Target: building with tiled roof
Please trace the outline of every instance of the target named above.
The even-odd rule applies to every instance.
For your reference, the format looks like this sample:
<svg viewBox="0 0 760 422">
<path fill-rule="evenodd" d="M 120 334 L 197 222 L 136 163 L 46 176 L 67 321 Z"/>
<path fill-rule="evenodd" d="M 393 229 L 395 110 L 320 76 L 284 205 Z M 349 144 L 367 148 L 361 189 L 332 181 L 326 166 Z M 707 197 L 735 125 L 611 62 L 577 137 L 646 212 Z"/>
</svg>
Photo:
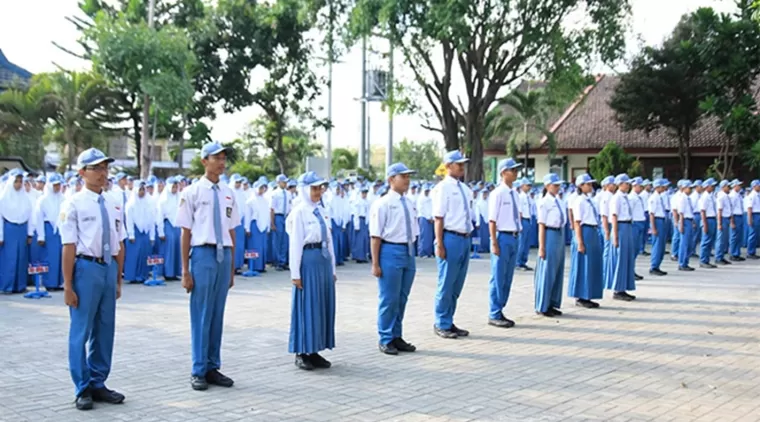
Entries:
<svg viewBox="0 0 760 422">
<path fill-rule="evenodd" d="M 1 92 L 17 84 L 26 85 L 33 75 L 32 73 L 19 66 L 12 63 L 8 60 L 0 49 L 0 92 Z"/>
<path fill-rule="evenodd" d="M 666 177 L 672 180 L 680 178 L 681 174 L 677 136 L 664 129 L 657 129 L 648 134 L 642 130 L 624 131 L 609 103 L 619 80 L 616 76 L 600 75 L 595 84 L 586 89 L 580 99 L 568 107 L 559 118 L 550 119 L 549 127 L 556 139 L 556 156 L 550 160 L 545 143 L 537 143 L 529 150 L 529 166 L 534 166 L 534 179 L 539 180 L 546 174 L 551 172 L 559 174 L 564 180 L 573 180 L 578 175 L 586 172 L 590 161 L 608 142 L 615 142 L 641 162 L 647 178 Z M 713 118 L 705 118 L 693 131 L 689 149 L 691 153 L 690 174 L 701 176 L 716 159 L 725 140 Z M 503 144 L 486 148 L 485 155 L 497 158 L 506 156 Z M 741 175 L 745 170 L 737 168 L 735 172 Z"/>
</svg>

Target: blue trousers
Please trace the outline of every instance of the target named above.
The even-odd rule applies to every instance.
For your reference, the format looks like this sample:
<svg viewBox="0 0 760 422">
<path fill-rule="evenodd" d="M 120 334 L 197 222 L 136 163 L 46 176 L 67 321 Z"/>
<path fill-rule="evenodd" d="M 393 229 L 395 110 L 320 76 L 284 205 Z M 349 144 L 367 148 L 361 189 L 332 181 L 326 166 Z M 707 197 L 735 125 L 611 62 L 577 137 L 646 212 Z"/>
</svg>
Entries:
<svg viewBox="0 0 760 422">
<path fill-rule="evenodd" d="M 420 235 L 418 239 L 418 256 L 423 257 L 432 257 L 434 254 L 433 248 L 434 236 L 434 226 L 432 222 L 422 217 L 418 217 L 418 222 L 420 230 Z"/>
<path fill-rule="evenodd" d="M 547 312 L 549 308 L 561 308 L 565 254 L 564 251 L 564 229 L 554 230 L 547 229 L 545 241 L 545 258 L 538 258 L 534 279 L 535 295 L 535 310 L 538 312 Z"/>
<path fill-rule="evenodd" d="M 111 369 L 114 339 L 117 279 L 118 265 L 114 259 L 109 265 L 78 259 L 75 263 L 73 280 L 73 289 L 78 298 L 78 307 L 69 308 L 70 320 L 68 358 L 70 374 L 75 387 L 75 392 L 78 397 L 87 387 L 103 388 Z"/>
<path fill-rule="evenodd" d="M 725 256 L 728 252 L 730 233 L 730 217 L 722 217 L 721 220 L 721 226 L 720 230 L 716 230 L 716 234 L 715 249 L 716 247 L 715 259 L 719 262 L 725 260 Z"/>
<path fill-rule="evenodd" d="M 343 234 L 342 227 L 333 220 L 331 221 L 332 231 L 332 239 L 333 247 L 335 258 L 336 265 L 340 265 L 344 264 L 345 257 L 341 253 L 344 247 L 343 242 L 344 237 Z"/>
<path fill-rule="evenodd" d="M 124 280 L 130 282 L 142 282 L 148 279 L 150 269 L 147 264 L 147 258 L 152 252 L 153 248 L 150 242 L 149 233 L 139 231 L 135 226 L 134 231 L 134 242 L 126 239 L 125 243 Z"/>
<path fill-rule="evenodd" d="M 192 375 L 202 377 L 209 371 L 221 367 L 220 353 L 222 340 L 224 313 L 231 275 L 232 256 L 230 248 L 225 248 L 223 261 L 219 264 L 216 259 L 216 248 L 207 246 L 197 246 L 192 248 L 190 270 L 194 283 L 189 302 L 190 308 L 192 363 Z"/>
<path fill-rule="evenodd" d="M 745 221 L 743 215 L 733 215 L 735 227 L 730 229 L 729 250 L 730 256 L 735 257 L 741 256 L 741 252 L 743 241 L 744 229 Z"/>
<path fill-rule="evenodd" d="M 2 265 L 2 271 L 0 271 L 0 291 L 8 293 L 17 293 L 24 292 L 27 286 L 29 255 L 29 246 L 27 242 L 28 228 L 27 223 L 19 224 L 12 223 L 3 219 L 4 229 L 4 244 L 0 248 L 0 265 Z"/>
<path fill-rule="evenodd" d="M 707 217 L 707 233 L 702 232 L 700 248 L 700 263 L 708 264 L 714 248 L 716 238 L 717 222 L 715 217 Z"/>
<path fill-rule="evenodd" d="M 643 253 L 643 245 L 644 245 L 647 233 L 647 226 L 645 221 L 632 221 L 632 234 L 634 242 L 634 261 L 642 251 Z"/>
<path fill-rule="evenodd" d="M 676 221 L 675 218 L 671 218 L 673 230 L 672 229 L 671 251 L 671 255 L 676 258 L 679 257 L 681 240 L 682 239 L 682 235 L 679 230 L 679 222 Z"/>
<path fill-rule="evenodd" d="M 701 214 L 696 214 L 694 219 L 696 226 L 691 234 L 690 241 L 691 241 L 690 245 L 689 254 L 694 255 L 697 250 L 697 245 L 699 245 L 701 241 L 702 233 L 702 229 L 703 231 L 702 225 Z"/>
<path fill-rule="evenodd" d="M 489 300 L 490 306 L 489 319 L 503 319 L 503 314 L 502 312 L 508 301 L 512 284 L 518 252 L 518 239 L 516 236 L 504 233 L 497 233 L 497 239 L 500 251 L 499 256 L 493 253 L 490 255 L 491 265 L 491 277 L 489 283 Z"/>
<path fill-rule="evenodd" d="M 622 292 L 635 290 L 635 261 L 634 257 L 638 244 L 634 241 L 632 223 L 618 223 L 618 245 L 614 246 L 614 240 L 610 242 L 610 265 L 613 274 L 606 287 L 614 292 Z M 611 239 L 616 237 L 611 233 Z"/>
<path fill-rule="evenodd" d="M 678 257 L 679 267 L 686 267 L 689 263 L 689 259 L 691 254 L 689 253 L 690 243 L 687 239 L 691 239 L 692 233 L 694 229 L 694 219 L 686 219 L 683 223 L 684 230 L 681 234 L 681 241 L 679 246 Z"/>
<path fill-rule="evenodd" d="M 756 255 L 756 251 L 758 246 L 758 236 L 760 233 L 760 212 L 752 212 L 752 225 L 747 224 L 748 228 L 747 247 L 747 255 Z"/>
<path fill-rule="evenodd" d="M 369 247 L 370 243 L 368 225 L 365 217 L 359 217 L 359 230 L 354 230 L 353 235 L 353 241 L 351 250 L 353 259 L 359 262 L 366 262 L 369 258 L 370 252 Z"/>
<path fill-rule="evenodd" d="M 491 242 L 490 237 L 489 224 L 487 220 L 480 216 L 480 224 L 477 230 L 480 240 L 480 244 L 477 248 L 477 251 L 481 253 L 486 253 L 490 252 L 490 244 Z"/>
<path fill-rule="evenodd" d="M 439 328 L 445 330 L 451 329 L 458 299 L 462 291 L 467 273 L 470 257 L 470 250 L 471 244 L 470 239 L 448 232 L 444 232 L 443 239 L 446 256 L 446 260 L 436 256 L 436 260 L 438 271 L 438 279 L 435 300 L 435 325 Z"/>
<path fill-rule="evenodd" d="M 276 230 L 272 233 L 272 244 L 273 264 L 277 267 L 285 267 L 287 264 L 289 243 L 288 236 L 285 230 L 285 216 L 281 214 L 275 214 L 275 226 Z"/>
<path fill-rule="evenodd" d="M 396 338 L 402 338 L 402 325 L 409 294 L 412 286 L 416 271 L 415 257 L 409 255 L 408 246 L 384 243 L 381 245 L 379 262 L 382 273 L 378 280 L 379 293 L 378 316 L 378 331 L 380 344 L 386 345 Z"/>
<path fill-rule="evenodd" d="M 637 256 L 645 251 L 647 243 L 649 243 L 650 220 L 649 216 L 649 212 L 645 212 L 645 216 L 643 232 L 641 238 L 641 244 L 638 250 Z"/>
<path fill-rule="evenodd" d="M 658 233 L 652 235 L 652 250 L 650 260 L 650 270 L 659 269 L 664 257 L 665 248 L 667 241 L 667 226 L 668 222 L 667 218 L 657 217 L 655 219 L 655 227 Z"/>
<path fill-rule="evenodd" d="M 517 256 L 517 266 L 523 267 L 527 265 L 528 257 L 529 259 L 530 244 L 532 233 L 532 219 L 522 218 L 521 221 L 522 229 L 519 236 L 519 244 Z"/>
</svg>

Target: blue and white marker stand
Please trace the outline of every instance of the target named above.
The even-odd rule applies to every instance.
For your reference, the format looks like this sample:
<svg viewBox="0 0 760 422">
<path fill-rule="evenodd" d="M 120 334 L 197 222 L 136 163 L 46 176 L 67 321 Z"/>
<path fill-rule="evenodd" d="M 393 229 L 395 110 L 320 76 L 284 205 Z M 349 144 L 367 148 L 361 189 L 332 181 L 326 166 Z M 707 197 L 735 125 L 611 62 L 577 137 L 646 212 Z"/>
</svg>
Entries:
<svg viewBox="0 0 760 422">
<path fill-rule="evenodd" d="M 252 270 L 253 266 L 253 260 L 259 257 L 258 251 L 252 250 L 246 250 L 244 254 L 244 258 L 248 261 L 248 266 L 249 270 L 244 272 L 242 275 L 245 277 L 254 277 L 259 276 L 259 272 Z"/>
<path fill-rule="evenodd" d="M 164 286 L 165 282 L 162 280 L 156 278 L 158 271 L 159 266 L 164 264 L 164 257 L 157 255 L 152 256 L 148 256 L 147 261 L 147 265 L 152 266 L 152 279 L 144 281 L 144 285 L 149 286 Z"/>
<path fill-rule="evenodd" d="M 472 240 L 472 252 L 471 259 L 480 259 L 481 257 L 477 251 L 477 249 L 480 244 L 480 238 L 478 237 L 473 237 Z"/>
<path fill-rule="evenodd" d="M 40 289 L 41 283 L 42 274 L 48 273 L 49 269 L 47 265 L 43 263 L 33 263 L 28 266 L 28 275 L 34 275 L 35 279 L 35 291 L 26 293 L 23 297 L 30 299 L 50 298 L 52 296 L 46 291 Z"/>
</svg>

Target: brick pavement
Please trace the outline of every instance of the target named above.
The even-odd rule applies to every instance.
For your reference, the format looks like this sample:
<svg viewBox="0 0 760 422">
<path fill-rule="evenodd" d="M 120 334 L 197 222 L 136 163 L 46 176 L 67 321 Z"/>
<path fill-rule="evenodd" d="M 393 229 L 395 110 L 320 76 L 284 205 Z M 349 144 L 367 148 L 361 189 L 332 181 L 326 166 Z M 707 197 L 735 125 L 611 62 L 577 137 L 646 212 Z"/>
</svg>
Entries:
<svg viewBox="0 0 760 422">
<path fill-rule="evenodd" d="M 600 310 L 577 309 L 566 297 L 563 317 L 554 320 L 537 317 L 533 312 L 533 273 L 517 273 L 506 314 L 517 322 L 516 328 L 505 330 L 486 325 L 489 264 L 485 259 L 473 261 L 457 313 L 456 324 L 473 332 L 468 339 L 442 340 L 432 334 L 435 264 L 431 259 L 421 259 L 407 312 L 405 338 L 418 346 L 418 353 L 392 357 L 377 352 L 375 320 L 377 287 L 367 265 L 352 264 L 339 270 L 337 349 L 324 355 L 335 364 L 330 370 L 307 373 L 296 369 L 287 347 L 291 287 L 285 273 L 270 273 L 254 279 L 239 278 L 228 300 L 223 351 L 223 371 L 237 381 L 234 388 L 194 392 L 189 387 L 189 323 L 187 296 L 177 282 L 165 287 L 125 286 L 117 311 L 117 332 L 113 371 L 107 385 L 126 394 L 127 400 L 122 406 L 96 405 L 95 411 L 79 412 L 73 408 L 73 388 L 66 368 L 68 313 L 59 293 L 52 299 L 35 301 L 16 296 L 0 298 L 0 421 L 156 421 L 586 421 L 760 421 L 760 264 L 747 262 L 720 269 L 678 273 L 669 261 L 663 267 L 669 276 L 639 282 L 638 301 L 626 303 L 605 299 Z M 646 258 L 641 257 L 638 271 L 646 276 Z"/>
</svg>

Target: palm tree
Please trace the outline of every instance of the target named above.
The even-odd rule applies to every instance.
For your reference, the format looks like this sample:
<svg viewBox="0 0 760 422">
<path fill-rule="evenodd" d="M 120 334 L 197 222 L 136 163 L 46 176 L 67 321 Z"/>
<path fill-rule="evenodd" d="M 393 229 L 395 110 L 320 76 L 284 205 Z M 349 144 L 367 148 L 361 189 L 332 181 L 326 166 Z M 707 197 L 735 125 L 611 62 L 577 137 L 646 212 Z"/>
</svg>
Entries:
<svg viewBox="0 0 760 422">
<path fill-rule="evenodd" d="M 52 117 L 55 129 L 53 138 L 66 147 L 68 154 L 68 166 L 70 169 L 76 153 L 80 150 L 98 144 L 107 130 L 109 125 L 119 121 L 118 114 L 121 109 L 121 102 L 117 93 L 111 90 L 103 79 L 91 73 L 71 72 L 57 72 L 49 74 L 41 75 L 39 83 L 43 85 L 46 92 L 45 101 L 54 111 Z"/>
<path fill-rule="evenodd" d="M 34 165 L 44 165 L 44 151 L 42 140 L 45 124 L 53 111 L 45 105 L 44 98 L 45 92 L 37 85 L 32 84 L 27 90 L 13 89 L 0 93 L 0 138 L 3 142 L 0 146 L 0 153 L 18 155 Z"/>
</svg>

